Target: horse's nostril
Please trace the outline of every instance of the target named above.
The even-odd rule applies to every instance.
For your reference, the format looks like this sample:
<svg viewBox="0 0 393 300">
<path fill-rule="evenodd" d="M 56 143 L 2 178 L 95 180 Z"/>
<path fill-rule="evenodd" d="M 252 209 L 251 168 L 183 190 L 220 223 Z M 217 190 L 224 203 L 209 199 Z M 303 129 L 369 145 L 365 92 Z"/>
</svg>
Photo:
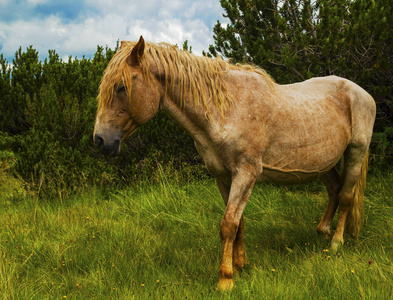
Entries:
<svg viewBox="0 0 393 300">
<path fill-rule="evenodd" d="M 94 138 L 95 145 L 100 149 L 102 148 L 104 144 L 104 140 L 100 135 L 96 134 Z"/>
<path fill-rule="evenodd" d="M 105 141 L 103 136 L 99 134 L 95 134 L 93 138 L 95 146 L 104 154 L 107 155 L 117 156 L 119 154 L 120 144 L 120 139 L 113 140 L 113 141 L 109 138 L 110 139 L 106 140 Z"/>
</svg>

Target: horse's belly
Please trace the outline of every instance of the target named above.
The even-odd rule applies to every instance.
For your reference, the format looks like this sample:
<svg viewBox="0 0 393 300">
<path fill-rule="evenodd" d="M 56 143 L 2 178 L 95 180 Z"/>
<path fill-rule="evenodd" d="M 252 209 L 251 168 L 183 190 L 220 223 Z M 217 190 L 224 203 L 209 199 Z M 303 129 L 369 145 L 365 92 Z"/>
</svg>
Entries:
<svg viewBox="0 0 393 300">
<path fill-rule="evenodd" d="M 331 170 L 338 162 L 342 156 L 347 145 L 344 142 L 341 146 L 337 146 L 333 148 L 326 148 L 325 151 L 320 152 L 314 151 L 307 153 L 300 151 L 283 152 L 278 156 L 265 156 L 263 160 L 263 171 L 258 177 L 257 181 L 263 181 L 281 184 L 299 184 L 311 181 L 321 177 L 324 174 Z"/>
<path fill-rule="evenodd" d="M 271 169 L 264 167 L 262 174 L 258 175 L 257 182 L 267 182 L 271 183 L 287 185 L 296 184 L 300 184 L 315 180 L 319 178 L 319 177 L 327 172 L 326 170 L 311 172 L 305 172 L 301 170 L 284 171 L 282 170 Z"/>
<path fill-rule="evenodd" d="M 258 181 L 267 181 L 282 184 L 295 184 L 302 183 L 316 179 L 330 170 L 336 165 L 342 156 L 348 144 L 349 138 L 349 134 L 343 130 L 343 134 L 337 136 L 336 138 L 332 138 L 327 135 L 323 140 L 323 137 L 317 137 L 313 139 L 306 139 L 298 144 L 296 141 L 283 138 L 279 140 L 276 144 L 271 145 L 264 154 L 262 158 L 263 166 L 263 173 L 258 177 Z"/>
</svg>

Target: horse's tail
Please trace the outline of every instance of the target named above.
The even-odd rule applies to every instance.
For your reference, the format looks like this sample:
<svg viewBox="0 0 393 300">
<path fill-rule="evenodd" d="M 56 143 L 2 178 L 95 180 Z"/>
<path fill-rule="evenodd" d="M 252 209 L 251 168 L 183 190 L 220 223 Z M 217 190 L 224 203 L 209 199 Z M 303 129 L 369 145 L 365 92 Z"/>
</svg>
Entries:
<svg viewBox="0 0 393 300">
<path fill-rule="evenodd" d="M 347 229 L 356 237 L 358 237 L 362 223 L 363 219 L 363 211 L 364 205 L 363 201 L 364 195 L 364 191 L 366 183 L 366 179 L 368 167 L 369 157 L 369 153 L 368 151 L 363 160 L 361 168 L 361 174 L 353 190 L 353 204 L 348 214 L 346 224 Z"/>
</svg>

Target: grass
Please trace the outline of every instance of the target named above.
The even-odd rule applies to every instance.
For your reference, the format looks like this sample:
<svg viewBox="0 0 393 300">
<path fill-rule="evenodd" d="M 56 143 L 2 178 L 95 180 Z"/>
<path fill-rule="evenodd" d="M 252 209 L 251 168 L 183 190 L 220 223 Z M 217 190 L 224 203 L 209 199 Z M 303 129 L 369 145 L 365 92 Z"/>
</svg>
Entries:
<svg viewBox="0 0 393 300">
<path fill-rule="evenodd" d="M 296 187 L 281 187 L 270 185 L 257 185 L 245 210 L 247 264 L 241 275 L 236 277 L 233 292 L 224 294 L 216 291 L 221 253 L 219 226 L 225 207 L 213 180 L 208 179 L 195 182 L 187 182 L 162 175 L 154 182 L 104 195 L 94 188 L 81 195 L 74 196 L 57 203 L 21 196 L 1 196 L 0 205 L 0 298 L 5 299 L 241 299 L 389 299 L 393 293 L 393 174 L 369 177 L 365 201 L 365 221 L 360 237 L 356 241 L 347 236 L 345 245 L 336 255 L 329 252 L 329 242 L 316 234 L 315 229 L 327 204 L 325 188 L 319 183 Z"/>
</svg>

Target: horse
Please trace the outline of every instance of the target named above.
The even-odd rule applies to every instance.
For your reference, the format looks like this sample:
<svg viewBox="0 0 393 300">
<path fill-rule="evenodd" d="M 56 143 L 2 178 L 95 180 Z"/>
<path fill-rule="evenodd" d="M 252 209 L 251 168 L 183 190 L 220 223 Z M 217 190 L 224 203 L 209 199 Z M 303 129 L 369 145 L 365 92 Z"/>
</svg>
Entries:
<svg viewBox="0 0 393 300">
<path fill-rule="evenodd" d="M 363 198 L 368 162 L 368 153 L 376 112 L 375 101 L 367 92 L 353 82 L 336 76 L 318 77 L 294 84 L 282 85 L 276 83 L 262 68 L 244 64 L 233 64 L 220 58 L 200 57 L 166 43 L 147 43 L 141 36 L 138 42 L 121 42 L 121 47 L 108 64 L 101 81 L 98 97 L 98 106 L 93 137 L 96 146 L 105 154 L 114 155 L 119 154 L 121 142 L 154 117 L 159 109 L 164 111 L 190 135 L 210 174 L 214 177 L 226 207 L 220 226 L 220 235 L 222 242 L 222 259 L 219 270 L 218 290 L 231 290 L 234 284 L 234 273 L 241 270 L 245 263 L 243 212 L 255 183 L 264 182 L 283 184 L 299 184 L 319 178 L 325 184 L 328 194 L 328 205 L 317 228 L 318 233 L 331 237 L 331 226 L 336 210 L 340 206 L 336 229 L 331 241 L 331 249 L 336 250 L 344 241 L 344 229 L 350 229 L 355 236 L 359 234 L 363 211 Z M 336 167 L 341 159 L 342 168 L 339 172 Z"/>
</svg>

